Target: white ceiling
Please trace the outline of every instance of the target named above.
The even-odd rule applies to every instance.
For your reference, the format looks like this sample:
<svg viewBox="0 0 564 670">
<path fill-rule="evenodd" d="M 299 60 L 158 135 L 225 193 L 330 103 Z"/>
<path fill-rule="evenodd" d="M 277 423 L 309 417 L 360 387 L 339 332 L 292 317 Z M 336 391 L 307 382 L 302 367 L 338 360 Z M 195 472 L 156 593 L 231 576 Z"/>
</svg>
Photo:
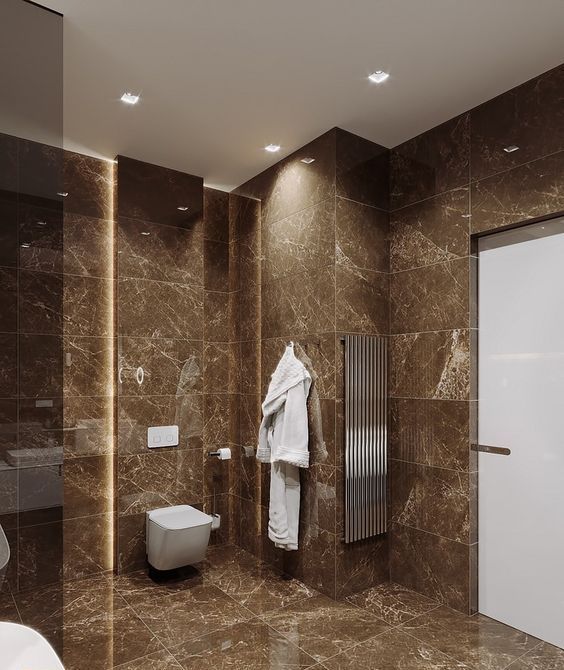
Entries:
<svg viewBox="0 0 564 670">
<path fill-rule="evenodd" d="M 230 189 L 335 125 L 391 147 L 563 62 L 564 58 L 564 0 L 44 0 L 45 4 L 65 14 L 65 132 L 67 148 L 112 159 L 118 153 L 203 176 L 207 185 Z M 373 85 L 365 77 L 377 68 L 392 74 L 383 85 Z M 125 90 L 141 93 L 141 102 L 133 108 L 118 101 Z M 280 154 L 266 154 L 261 147 L 271 142 L 283 145 Z"/>
</svg>

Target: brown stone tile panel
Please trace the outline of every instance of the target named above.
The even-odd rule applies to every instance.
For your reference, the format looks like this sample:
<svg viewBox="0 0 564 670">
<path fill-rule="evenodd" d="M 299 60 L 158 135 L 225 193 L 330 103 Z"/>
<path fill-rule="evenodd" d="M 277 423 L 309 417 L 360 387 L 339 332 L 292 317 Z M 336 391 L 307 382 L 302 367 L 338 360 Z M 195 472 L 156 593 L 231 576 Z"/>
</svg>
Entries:
<svg viewBox="0 0 564 670">
<path fill-rule="evenodd" d="M 19 388 L 20 396 L 30 398 L 41 397 L 54 398 L 61 395 L 63 388 L 63 342 L 61 336 L 51 335 L 26 335 L 18 336 L 19 352 Z M 9 348 L 13 342 L 7 341 L 8 349 L 1 348 L 4 352 L 12 352 L 13 362 L 8 364 L 4 374 L 9 378 L 13 365 L 16 361 L 15 352 Z M 11 392 L 5 395 L 13 395 Z"/>
<path fill-rule="evenodd" d="M 163 650 L 142 657 L 118 666 L 115 666 L 117 670 L 182 670 L 182 666 L 178 663 L 174 657 L 170 652 Z"/>
<path fill-rule="evenodd" d="M 3 199 L 11 199 L 16 200 L 18 188 L 18 138 L 0 132 L 0 194 Z"/>
<path fill-rule="evenodd" d="M 335 199 L 331 198 L 320 203 L 279 220 L 263 226 L 261 246 L 262 264 L 261 283 L 268 283 L 288 275 L 295 274 L 325 266 L 334 261 L 335 253 Z M 245 265 L 241 277 L 246 281 Z"/>
<path fill-rule="evenodd" d="M 65 211 L 105 220 L 113 219 L 113 185 L 115 164 L 109 161 L 102 160 L 74 152 L 64 151 L 64 190 L 69 193 L 64 202 Z"/>
<path fill-rule="evenodd" d="M 564 149 L 564 95 L 564 66 L 561 65 L 471 110 L 472 146 L 472 180 L 478 180 L 540 158 Z M 507 154 L 503 149 L 512 145 L 518 146 L 519 150 Z"/>
<path fill-rule="evenodd" d="M 284 668 L 284 670 L 298 670 L 311 667 L 315 664 L 315 660 L 291 641 L 291 637 L 282 635 L 258 619 L 248 622 L 232 625 L 225 629 L 198 638 L 189 642 L 173 647 L 172 651 L 185 670 L 215 670 L 219 668 L 231 668 L 235 670 L 244 670 L 250 668 L 258 670 L 268 670 L 272 668 Z"/>
<path fill-rule="evenodd" d="M 428 612 L 439 606 L 437 602 L 396 583 L 384 583 L 348 597 L 347 601 L 371 612 L 391 626 L 396 626 Z"/>
<path fill-rule="evenodd" d="M 229 441 L 229 424 L 230 402 L 230 395 L 226 393 L 218 393 L 214 394 L 204 394 L 204 420 L 203 429 L 204 447 L 215 445 L 226 445 Z"/>
<path fill-rule="evenodd" d="M 390 278 L 390 316 L 392 333 L 403 333 L 466 328 L 470 327 L 469 282 L 469 258 L 455 260 L 392 274 Z"/>
<path fill-rule="evenodd" d="M 389 204 L 389 165 L 390 151 L 384 147 L 337 127 L 334 131 L 336 135 L 336 195 L 386 210 Z"/>
<path fill-rule="evenodd" d="M 204 186 L 203 192 L 204 200 L 204 235 L 205 239 L 228 243 L 230 239 L 229 234 L 229 208 L 230 194 L 226 192 Z"/>
<path fill-rule="evenodd" d="M 118 319 L 120 335 L 138 337 L 153 337 L 191 339 L 203 339 L 203 289 L 197 286 L 145 280 L 125 278 L 118 281 Z"/>
<path fill-rule="evenodd" d="M 64 580 L 79 579 L 111 570 L 113 566 L 113 514 L 101 514 L 96 516 L 91 516 L 65 520 L 63 524 L 63 576 Z"/>
<path fill-rule="evenodd" d="M 17 553 L 18 569 L 18 586 L 21 591 L 37 588 L 52 583 L 61 581 L 63 570 L 63 522 L 54 522 L 20 528 L 18 534 L 18 549 Z"/>
<path fill-rule="evenodd" d="M 16 250 L 15 260 L 19 257 L 19 268 L 52 273 L 62 273 L 64 264 L 63 253 L 64 249 L 63 222 L 63 213 L 61 207 L 51 208 L 24 203 L 19 204 L 18 211 L 18 230 L 12 230 L 13 239 L 10 241 L 6 240 L 5 251 L 9 251 L 12 244 L 21 245 Z M 22 247 L 21 243 L 27 243 L 28 247 Z M 10 224 L 8 219 L 3 225 Z"/>
<path fill-rule="evenodd" d="M 334 599 L 336 592 L 336 545 L 337 539 L 335 535 L 316 526 L 309 526 L 300 529 L 299 548 L 297 552 L 286 552 L 283 557 L 284 561 L 284 571 L 307 584 L 312 588 Z"/>
<path fill-rule="evenodd" d="M 65 337 L 63 341 L 63 350 L 61 354 L 61 363 L 64 355 L 65 361 L 60 374 L 63 379 L 64 396 L 111 396 L 113 392 L 113 381 L 110 372 L 113 368 L 112 351 L 113 340 L 109 338 L 97 337 Z"/>
<path fill-rule="evenodd" d="M 388 537 L 384 535 L 370 538 L 346 545 L 338 535 L 336 545 L 336 598 L 342 598 L 362 590 L 389 580 L 389 546 Z"/>
<path fill-rule="evenodd" d="M 261 397 L 258 395 L 250 395 L 242 394 L 240 397 L 240 436 L 241 444 L 247 446 L 256 446 L 258 438 L 258 431 L 261 419 Z"/>
<path fill-rule="evenodd" d="M 201 503 L 203 498 L 203 456 L 199 448 L 179 451 L 153 452 L 128 456 L 119 456 L 117 465 L 118 487 L 118 510 L 121 515 L 130 515 L 160 507 L 173 505 Z"/>
<path fill-rule="evenodd" d="M 225 243 L 212 240 L 204 240 L 204 285 L 207 290 L 220 291 L 230 291 L 229 278 L 229 245 Z"/>
<path fill-rule="evenodd" d="M 328 332 L 335 328 L 335 274 L 333 265 L 327 267 L 302 273 L 298 275 L 289 276 L 262 286 L 261 306 L 262 314 L 261 328 L 263 338 L 280 337 L 297 338 L 306 334 Z"/>
<path fill-rule="evenodd" d="M 482 180 L 472 185 L 472 233 L 484 232 L 530 219 L 564 211 L 564 192 L 561 186 L 564 178 L 564 151 L 560 153 L 544 158 Z"/>
<path fill-rule="evenodd" d="M 69 459 L 64 466 L 64 519 L 68 519 L 108 513 L 113 509 L 112 489 L 113 471 L 113 455 L 93 456 Z"/>
<path fill-rule="evenodd" d="M 147 430 L 148 426 L 171 425 L 179 425 L 179 447 L 173 449 L 202 449 L 203 419 L 203 398 L 201 394 L 189 394 L 180 397 L 168 396 L 126 397 L 119 399 L 118 408 L 118 442 L 120 455 L 148 453 L 147 444 Z"/>
<path fill-rule="evenodd" d="M 389 274 L 337 265 L 336 270 L 336 331 L 366 334 L 387 334 L 389 330 Z"/>
<path fill-rule="evenodd" d="M 393 210 L 467 184 L 469 179 L 470 139 L 469 113 L 450 120 L 392 149 L 390 161 L 391 168 L 390 177 L 390 205 Z"/>
<path fill-rule="evenodd" d="M 323 667 L 329 670 L 358 670 L 375 667 L 379 670 L 395 670 L 399 667 L 414 670 L 470 670 L 469 666 L 455 660 L 431 646 L 420 642 L 401 630 L 391 630 L 375 637 L 337 655 L 325 661 Z"/>
<path fill-rule="evenodd" d="M 119 217 L 117 231 L 118 272 L 120 278 L 128 278 L 147 279 L 199 286 L 203 285 L 204 260 L 203 231 L 203 224 L 199 221 L 188 227 L 163 226 L 145 221 Z"/>
<path fill-rule="evenodd" d="M 16 267 L 18 264 L 18 256 L 21 248 L 18 245 L 18 213 L 17 202 L 5 199 L 6 194 L 0 191 L 0 265 L 4 267 Z M 20 262 L 20 267 L 24 266 Z"/>
<path fill-rule="evenodd" d="M 260 216 L 261 204 L 259 200 L 232 192 L 229 195 L 229 221 L 230 231 L 229 236 L 230 240 L 239 240 L 240 238 L 255 234 L 260 230 Z"/>
<path fill-rule="evenodd" d="M 469 188 L 459 188 L 422 201 L 395 211 L 390 214 L 390 270 L 395 272 L 452 260 L 469 255 Z"/>
<path fill-rule="evenodd" d="M 145 542 L 146 534 L 146 514 L 144 512 L 132 515 L 120 516 L 117 520 L 117 568 L 120 573 L 128 572 L 146 567 L 146 546 Z"/>
<path fill-rule="evenodd" d="M 18 338 L 17 334 L 10 334 L 0 333 L 0 396 L 5 397 L 15 397 L 18 393 L 18 368 L 17 364 Z"/>
<path fill-rule="evenodd" d="M 389 215 L 381 210 L 347 199 L 336 197 L 336 260 L 338 264 L 352 268 L 358 268 L 385 272 L 389 272 Z"/>
<path fill-rule="evenodd" d="M 452 658 L 471 667 L 492 669 L 497 668 L 505 668 L 515 660 L 538 645 L 539 640 L 522 632 L 480 614 L 470 617 L 443 606 L 404 624 L 402 629 L 423 642 L 429 644 L 447 654 Z"/>
<path fill-rule="evenodd" d="M 190 228 L 203 217 L 203 182 L 202 178 L 118 155 L 117 175 L 119 216 L 186 228 Z M 179 207 L 188 207 L 188 211 L 178 211 Z"/>
<path fill-rule="evenodd" d="M 120 337 L 118 342 L 119 352 L 119 366 L 121 370 L 120 396 L 169 395 L 179 396 L 203 392 L 203 365 L 202 356 L 203 346 L 201 341 L 166 338 Z M 138 366 L 144 370 L 142 383 L 138 384 L 137 373 Z"/>
<path fill-rule="evenodd" d="M 564 650 L 547 643 L 543 643 L 536 647 L 523 656 L 511 666 L 512 670 L 560 670 L 564 665 Z"/>
<path fill-rule="evenodd" d="M 389 398 L 389 453 L 391 457 L 403 461 L 464 471 L 469 470 L 470 428 L 470 407 L 467 401 L 406 399 Z"/>
<path fill-rule="evenodd" d="M 56 194 L 64 189 L 63 180 L 63 171 L 64 153 L 61 148 L 23 139 L 18 139 L 18 184 L 17 189 L 19 196 L 19 202 L 25 202 L 33 204 L 47 205 L 61 210 L 63 198 Z"/>
<path fill-rule="evenodd" d="M 74 336 L 84 336 L 107 337 L 112 336 L 114 327 L 113 316 L 114 290 L 114 282 L 108 279 L 104 279 L 65 275 L 63 279 L 63 327 L 65 335 Z"/>
<path fill-rule="evenodd" d="M 469 330 L 453 330 L 415 334 L 397 335 L 391 337 L 389 343 L 390 372 L 389 377 L 389 395 L 393 397 L 431 398 L 461 400 L 469 399 L 470 385 L 469 352 L 470 353 Z"/>
<path fill-rule="evenodd" d="M 211 292 L 207 290 L 204 294 L 203 327 L 203 339 L 209 342 L 226 342 L 230 341 L 229 293 Z M 199 308 L 195 316 L 198 317 L 200 312 Z M 198 331 L 201 332 L 201 327 Z"/>
<path fill-rule="evenodd" d="M 0 313 L 2 317 L 0 328 L 3 332 L 10 332 L 15 333 L 18 329 L 18 274 L 15 269 L 7 268 L 0 268 Z M 22 296 L 21 300 L 27 303 L 28 308 L 33 308 L 34 304 L 32 296 L 33 292 L 28 289 L 27 293 L 24 292 L 25 284 L 22 287 Z M 24 280 L 29 277 L 29 273 L 19 273 L 23 276 Z M 51 294 L 47 291 L 46 293 L 48 297 Z M 59 324 L 60 322 L 60 308 L 59 310 Z M 36 314 L 37 309 L 33 310 Z"/>
<path fill-rule="evenodd" d="M 112 253 L 114 241 L 114 226 L 113 221 L 90 217 L 80 214 L 65 212 L 63 228 L 64 253 L 63 258 L 63 273 L 69 274 L 93 277 L 112 277 L 114 261 Z"/>
<path fill-rule="evenodd" d="M 391 460 L 389 464 L 389 475 L 392 494 L 391 521 L 395 522 L 468 544 L 470 540 L 470 476 L 466 473 Z"/>
<path fill-rule="evenodd" d="M 223 343 L 205 342 L 203 349 L 203 388 L 206 393 L 221 392 L 234 392 L 239 390 L 231 387 L 230 382 L 231 371 L 237 360 L 236 352 L 232 346 L 228 343 Z"/>
<path fill-rule="evenodd" d="M 322 661 L 334 655 L 387 630 L 389 626 L 380 619 L 371 614 L 347 603 L 333 600 L 325 596 L 321 595 L 305 599 L 264 616 L 264 620 L 274 629 L 289 639 L 293 639 L 317 661 Z"/>
<path fill-rule="evenodd" d="M 334 196 L 335 192 L 335 131 L 331 130 L 317 138 L 286 158 L 280 161 L 237 189 L 237 194 L 261 199 L 261 216 L 263 224 L 282 219 L 294 213 Z M 302 163 L 301 158 L 312 157 L 315 161 L 309 164 Z"/>
<path fill-rule="evenodd" d="M 468 545 L 450 540 L 399 524 L 392 524 L 391 531 L 390 564 L 392 581 L 396 582 L 428 597 L 436 600 L 462 612 L 469 613 L 469 580 L 470 554 Z"/>
<path fill-rule="evenodd" d="M 61 335 L 63 328 L 63 281 L 61 275 L 23 271 L 19 271 L 18 299 L 19 329 L 20 333 L 36 333 L 56 335 Z M 3 287 L 3 305 L 6 309 L 6 330 L 11 330 L 14 311 L 8 302 L 8 298 L 11 292 L 15 303 L 16 293 L 12 278 L 7 273 L 11 271 L 4 270 L 2 274 L 6 283 Z"/>
</svg>

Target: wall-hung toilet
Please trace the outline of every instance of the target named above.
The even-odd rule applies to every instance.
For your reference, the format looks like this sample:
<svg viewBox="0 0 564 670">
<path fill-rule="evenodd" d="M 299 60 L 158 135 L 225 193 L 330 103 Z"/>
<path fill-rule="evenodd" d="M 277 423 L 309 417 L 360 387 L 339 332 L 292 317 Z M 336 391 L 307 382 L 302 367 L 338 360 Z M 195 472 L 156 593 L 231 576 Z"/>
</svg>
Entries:
<svg viewBox="0 0 564 670">
<path fill-rule="evenodd" d="M 212 517 L 189 505 L 180 505 L 156 509 L 146 513 L 146 546 L 148 562 L 154 568 L 158 570 L 170 570 L 200 562 L 204 559 L 209 540 L 212 522 Z"/>
</svg>

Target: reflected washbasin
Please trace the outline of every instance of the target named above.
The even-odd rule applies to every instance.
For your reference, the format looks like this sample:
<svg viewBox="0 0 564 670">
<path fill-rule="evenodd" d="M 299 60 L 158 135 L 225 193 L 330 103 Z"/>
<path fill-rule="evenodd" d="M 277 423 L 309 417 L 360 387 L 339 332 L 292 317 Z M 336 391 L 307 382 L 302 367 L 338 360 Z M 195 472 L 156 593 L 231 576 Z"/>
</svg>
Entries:
<svg viewBox="0 0 564 670">
<path fill-rule="evenodd" d="M 3 529 L 0 524 L 0 593 L 2 590 L 2 588 L 6 570 L 10 557 L 10 547 Z"/>
<path fill-rule="evenodd" d="M 2 670 L 63 670 L 65 669 L 54 650 L 46 639 L 36 631 L 26 626 L 14 623 L 0 622 L 0 645 L 2 661 Z"/>
</svg>

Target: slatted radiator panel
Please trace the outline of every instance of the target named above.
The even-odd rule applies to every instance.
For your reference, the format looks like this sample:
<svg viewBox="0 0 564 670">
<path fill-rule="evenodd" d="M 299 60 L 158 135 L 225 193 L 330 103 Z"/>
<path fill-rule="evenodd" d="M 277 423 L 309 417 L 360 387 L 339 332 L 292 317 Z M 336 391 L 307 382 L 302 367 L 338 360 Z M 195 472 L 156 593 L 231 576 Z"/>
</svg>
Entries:
<svg viewBox="0 0 564 670">
<path fill-rule="evenodd" d="M 387 526 L 386 499 L 387 459 L 387 339 L 383 337 L 348 335 L 344 337 L 345 349 L 345 542 L 349 543 L 386 532 Z"/>
</svg>

